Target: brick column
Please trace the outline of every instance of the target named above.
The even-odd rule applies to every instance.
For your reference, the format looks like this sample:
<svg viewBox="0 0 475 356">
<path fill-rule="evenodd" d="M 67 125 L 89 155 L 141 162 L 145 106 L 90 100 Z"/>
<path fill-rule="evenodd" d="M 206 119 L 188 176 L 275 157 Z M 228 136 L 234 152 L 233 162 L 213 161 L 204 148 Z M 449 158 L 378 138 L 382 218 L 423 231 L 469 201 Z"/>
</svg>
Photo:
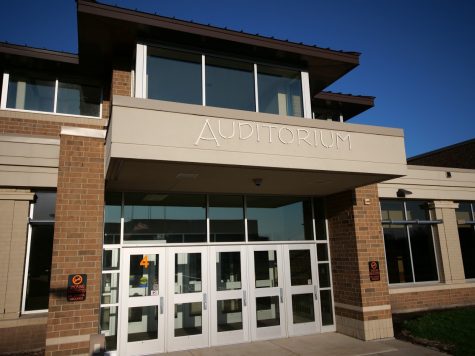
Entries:
<svg viewBox="0 0 475 356">
<path fill-rule="evenodd" d="M 379 199 L 376 185 L 370 185 L 330 196 L 326 199 L 331 255 L 336 321 L 336 327 L 338 332 L 365 340 L 393 337 L 392 320 L 387 278 Z M 370 281 L 368 261 L 378 260 L 381 272 L 380 281 Z"/>
<path fill-rule="evenodd" d="M 429 206 L 433 213 L 434 219 L 440 219 L 444 222 L 441 224 L 437 224 L 435 228 L 437 249 L 440 257 L 439 262 L 439 274 L 442 282 L 449 283 L 465 283 L 465 277 L 462 256 L 460 245 L 455 209 L 458 208 L 458 204 L 451 201 L 433 201 Z"/>
<path fill-rule="evenodd" d="M 120 68 L 115 67 L 112 72 L 111 94 L 114 95 L 131 96 L 131 85 L 132 87 L 131 78 L 131 73 L 130 69 L 126 69 Z"/>
<path fill-rule="evenodd" d="M 105 131 L 101 130 L 67 127 L 63 127 L 61 131 L 56 208 L 55 233 L 54 237 L 46 343 L 46 355 L 67 354 L 88 354 L 90 335 L 98 333 L 100 294 L 104 193 L 104 143 Z M 87 274 L 87 294 L 85 302 L 67 302 L 66 291 L 69 274 Z"/>
</svg>

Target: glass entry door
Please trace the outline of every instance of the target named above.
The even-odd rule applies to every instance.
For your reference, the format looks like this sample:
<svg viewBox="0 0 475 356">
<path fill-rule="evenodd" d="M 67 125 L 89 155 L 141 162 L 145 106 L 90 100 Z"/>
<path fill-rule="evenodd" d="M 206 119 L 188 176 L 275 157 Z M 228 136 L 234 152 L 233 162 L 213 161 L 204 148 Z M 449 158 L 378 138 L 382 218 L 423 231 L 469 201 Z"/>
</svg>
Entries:
<svg viewBox="0 0 475 356">
<path fill-rule="evenodd" d="M 316 333 L 320 331 L 319 321 L 318 288 L 315 245 L 310 244 L 306 245 L 288 245 L 284 246 L 284 258 L 286 286 L 286 295 L 288 332 L 290 336 L 302 335 Z"/>
<path fill-rule="evenodd" d="M 218 247 L 210 247 L 210 282 L 211 297 L 210 302 L 211 318 L 210 322 L 211 330 L 211 345 L 220 345 L 244 342 L 249 340 L 249 333 L 248 300 L 249 300 L 247 280 L 247 260 L 246 247 L 242 246 L 222 246 Z"/>
<path fill-rule="evenodd" d="M 120 344 L 121 354 L 130 355 L 140 355 L 156 353 L 165 351 L 165 334 L 164 330 L 165 320 L 164 300 L 166 287 L 165 278 L 165 249 L 159 248 L 142 248 L 138 249 L 124 249 L 121 262 L 123 270 L 121 281 L 122 286 L 120 323 L 121 335 Z"/>
<path fill-rule="evenodd" d="M 258 340 L 285 337 L 286 335 L 284 296 L 284 275 L 283 270 L 282 247 L 277 245 L 262 245 L 248 247 L 249 259 L 249 269 L 250 295 L 251 309 L 250 314 L 251 318 L 251 336 L 252 340 Z"/>
<path fill-rule="evenodd" d="M 168 259 L 168 312 L 167 351 L 172 351 L 197 348 L 208 346 L 209 331 L 208 327 L 209 321 L 208 269 L 208 247 L 198 247 L 178 247 L 169 250 Z"/>
</svg>

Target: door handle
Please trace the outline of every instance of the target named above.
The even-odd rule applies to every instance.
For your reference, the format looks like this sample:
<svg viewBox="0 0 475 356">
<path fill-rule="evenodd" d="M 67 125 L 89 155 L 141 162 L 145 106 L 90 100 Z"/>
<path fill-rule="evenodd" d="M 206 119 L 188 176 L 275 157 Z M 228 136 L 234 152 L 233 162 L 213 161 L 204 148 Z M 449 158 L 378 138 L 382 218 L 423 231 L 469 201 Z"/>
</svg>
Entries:
<svg viewBox="0 0 475 356">
<path fill-rule="evenodd" d="M 162 297 L 164 296 L 160 297 L 160 314 L 163 314 L 164 312 L 164 297 Z"/>
<path fill-rule="evenodd" d="M 207 310 L 207 293 L 203 293 L 203 309 L 206 310 Z"/>
<path fill-rule="evenodd" d="M 314 285 L 314 296 L 315 300 L 318 300 L 318 289 L 316 285 Z"/>
<path fill-rule="evenodd" d="M 243 306 L 246 307 L 247 305 L 247 294 L 245 290 L 243 290 Z"/>
<path fill-rule="evenodd" d="M 283 288 L 279 288 L 280 299 L 280 303 L 283 303 Z"/>
</svg>

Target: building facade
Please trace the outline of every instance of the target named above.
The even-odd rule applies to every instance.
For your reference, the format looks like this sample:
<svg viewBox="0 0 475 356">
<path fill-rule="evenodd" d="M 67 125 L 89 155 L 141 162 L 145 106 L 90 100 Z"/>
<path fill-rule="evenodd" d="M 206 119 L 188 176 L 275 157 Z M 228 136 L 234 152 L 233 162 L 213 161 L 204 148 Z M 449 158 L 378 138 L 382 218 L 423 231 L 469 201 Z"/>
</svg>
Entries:
<svg viewBox="0 0 475 356">
<path fill-rule="evenodd" d="M 392 313 L 475 304 L 475 234 L 474 230 L 475 170 L 464 168 L 446 168 L 407 164 L 402 129 L 352 124 L 345 121 L 373 106 L 373 97 L 326 92 L 325 88 L 359 64 L 359 53 L 330 50 L 148 14 L 84 0 L 77 1 L 79 55 L 0 43 L 0 68 L 3 74 L 0 108 L 0 236 L 1 250 L 0 287 L 0 352 L 45 349 L 47 354 L 86 354 L 101 348 L 113 354 L 147 354 L 316 333 L 339 332 L 365 340 L 393 337 Z"/>
</svg>

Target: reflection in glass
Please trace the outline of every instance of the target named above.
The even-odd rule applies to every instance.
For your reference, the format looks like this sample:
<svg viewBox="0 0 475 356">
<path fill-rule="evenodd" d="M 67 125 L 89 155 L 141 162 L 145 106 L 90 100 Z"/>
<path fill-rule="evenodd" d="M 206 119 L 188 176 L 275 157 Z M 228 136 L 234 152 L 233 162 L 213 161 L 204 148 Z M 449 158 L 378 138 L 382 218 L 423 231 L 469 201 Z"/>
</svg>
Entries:
<svg viewBox="0 0 475 356">
<path fill-rule="evenodd" d="M 292 301 L 293 323 L 295 324 L 311 322 L 315 322 L 314 305 L 313 300 L 313 296 L 312 292 L 307 294 L 296 294 L 292 295 Z"/>
<path fill-rule="evenodd" d="M 119 268 L 120 258 L 120 249 L 112 249 L 110 250 L 103 250 L 103 270 L 114 270 Z"/>
<path fill-rule="evenodd" d="M 254 74 L 254 65 L 251 63 L 234 61 L 226 59 L 217 58 L 206 56 L 206 105 L 240 110 L 255 111 Z"/>
<path fill-rule="evenodd" d="M 38 111 L 53 112 L 54 106 L 55 80 L 51 79 L 44 79 L 28 78 L 20 76 L 14 74 L 10 74 L 9 80 L 7 100 L 7 108 Z"/>
<path fill-rule="evenodd" d="M 148 46 L 147 67 L 147 98 L 202 105 L 202 85 L 201 56 L 200 54 L 189 53 L 155 48 Z"/>
<path fill-rule="evenodd" d="M 227 300 L 217 300 L 217 318 L 218 332 L 223 332 L 227 331 L 240 330 L 243 328 L 242 309 L 242 299 L 231 299 Z"/>
<path fill-rule="evenodd" d="M 175 304 L 174 332 L 175 337 L 195 335 L 202 333 L 202 302 L 195 302 L 192 303 Z"/>
<path fill-rule="evenodd" d="M 179 243 L 206 242 L 207 238 L 206 215 L 206 195 L 163 194 L 125 193 L 124 220 L 124 240 L 128 242 L 141 242 L 155 240 L 170 243 Z"/>
<path fill-rule="evenodd" d="M 137 255 L 131 255 L 130 258 L 129 292 L 129 297 L 152 296 L 158 295 L 159 291 L 159 282 L 158 278 L 159 272 L 159 254 L 153 254 L 145 255 L 139 254 Z"/>
<path fill-rule="evenodd" d="M 259 328 L 263 327 L 276 326 L 280 325 L 280 320 L 279 297 L 277 296 L 271 296 L 267 297 L 256 297 L 256 315 L 257 327 Z"/>
<path fill-rule="evenodd" d="M 132 342 L 143 341 L 157 339 L 158 335 L 158 306 L 141 306 L 135 307 L 128 308 L 128 336 L 127 341 Z"/>
<path fill-rule="evenodd" d="M 317 257 L 318 261 L 322 262 L 323 261 L 328 261 L 328 248 L 326 243 L 322 243 L 324 244 L 317 244 Z"/>
<path fill-rule="evenodd" d="M 302 94 L 301 75 L 299 71 L 294 71 L 272 67 L 258 65 L 257 69 L 258 73 L 257 77 L 258 83 L 259 109 L 260 112 L 290 116 L 303 117 Z"/>
<path fill-rule="evenodd" d="M 31 236 L 29 260 L 25 306 L 25 310 L 39 310 L 48 308 L 51 265 L 53 244 L 54 224 L 48 224 L 44 225 L 31 225 Z"/>
<path fill-rule="evenodd" d="M 56 192 L 52 191 L 39 191 L 35 193 L 35 203 L 33 211 L 33 220 L 51 221 L 55 221 L 55 210 L 56 196 Z"/>
<path fill-rule="evenodd" d="M 290 268 L 291 286 L 304 285 L 312 285 L 312 274 L 311 263 L 310 250 L 289 250 Z"/>
<path fill-rule="evenodd" d="M 263 288 L 278 287 L 278 266 L 277 255 L 275 250 L 270 250 L 266 251 L 254 251 L 255 277 L 255 288 Z"/>
<path fill-rule="evenodd" d="M 191 293 L 202 292 L 201 260 L 201 253 L 177 253 L 175 256 L 175 294 Z"/>
<path fill-rule="evenodd" d="M 399 200 L 381 200 L 380 205 L 381 203 L 381 210 L 382 220 L 387 220 L 400 221 L 405 220 L 404 205 L 403 201 Z"/>
<path fill-rule="evenodd" d="M 383 225 L 387 267 L 389 283 L 404 283 L 413 281 L 411 262 L 406 226 L 402 225 Z"/>
<path fill-rule="evenodd" d="M 438 280 L 437 268 L 432 234 L 431 225 L 408 225 L 410 238 L 415 280 L 416 282 L 427 281 L 434 281 Z"/>
<path fill-rule="evenodd" d="M 315 219 L 316 237 L 317 240 L 327 240 L 326 223 L 325 207 L 324 200 L 320 198 L 315 198 L 313 199 Z"/>
<path fill-rule="evenodd" d="M 333 314 L 332 303 L 331 290 L 323 290 L 321 291 L 320 292 L 320 299 L 322 318 L 322 324 L 323 326 L 328 325 L 333 325 Z"/>
<path fill-rule="evenodd" d="M 465 278 L 468 279 L 475 278 L 475 227 L 468 225 L 459 225 L 458 229 L 460 244 L 462 255 Z"/>
<path fill-rule="evenodd" d="M 318 264 L 319 278 L 320 288 L 330 287 L 330 273 L 329 264 L 325 263 L 324 264 L 320 263 Z"/>
<path fill-rule="evenodd" d="M 472 217 L 471 204 L 467 202 L 459 202 L 459 208 L 456 209 L 456 215 L 457 221 L 460 225 L 467 221 L 472 221 L 475 219 Z"/>
<path fill-rule="evenodd" d="M 241 289 L 241 259 L 240 252 L 217 252 L 216 273 L 217 291 L 230 290 Z"/>
<path fill-rule="evenodd" d="M 100 326 L 101 334 L 105 335 L 106 352 L 107 351 L 117 350 L 117 339 L 118 311 L 118 307 L 102 307 L 100 313 Z"/>
<path fill-rule="evenodd" d="M 101 89 L 98 87 L 60 82 L 58 84 L 57 109 L 57 113 L 62 113 L 76 115 L 81 115 L 99 117 L 100 115 Z"/>
<path fill-rule="evenodd" d="M 409 200 L 407 200 L 406 203 L 407 216 L 407 220 L 430 220 L 430 217 L 428 205 L 427 201 Z"/>
<path fill-rule="evenodd" d="M 120 244 L 120 228 L 122 197 L 122 193 L 106 193 L 105 197 L 104 220 L 104 244 Z"/>
<path fill-rule="evenodd" d="M 119 287 L 119 273 L 110 273 L 108 274 L 102 274 L 102 279 L 101 300 L 101 304 L 114 304 L 119 302 L 119 293 L 118 295 Z"/>
<path fill-rule="evenodd" d="M 210 242 L 220 242 L 243 241 L 245 240 L 245 229 L 244 216 L 243 197 L 241 196 L 223 195 L 209 195 L 209 205 L 208 214 L 210 221 Z"/>
<path fill-rule="evenodd" d="M 275 196 L 249 196 L 247 199 L 247 216 L 249 241 L 260 241 L 313 240 L 312 214 L 311 203 L 310 199 L 297 197 Z"/>
</svg>

